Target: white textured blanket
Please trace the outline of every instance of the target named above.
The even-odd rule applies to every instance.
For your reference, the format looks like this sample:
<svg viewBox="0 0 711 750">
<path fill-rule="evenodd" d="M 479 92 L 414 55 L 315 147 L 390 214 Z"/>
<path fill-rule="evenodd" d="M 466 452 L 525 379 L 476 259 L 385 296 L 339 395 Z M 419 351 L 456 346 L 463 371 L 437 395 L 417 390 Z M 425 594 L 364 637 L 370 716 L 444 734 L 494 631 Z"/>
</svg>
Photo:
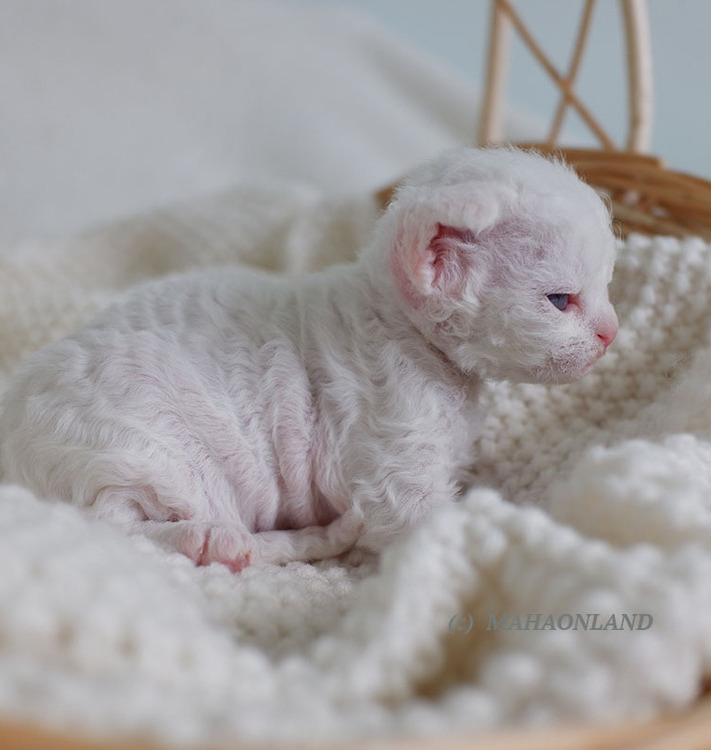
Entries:
<svg viewBox="0 0 711 750">
<path fill-rule="evenodd" d="M 475 457 L 485 489 L 474 489 L 460 502 L 438 513 L 376 563 L 350 560 L 248 569 L 236 577 L 223 567 L 195 568 L 188 560 L 87 520 L 72 506 L 50 503 L 16 487 L 0 486 L 0 715 L 121 736 L 141 734 L 177 744 L 273 740 L 341 740 L 408 733 L 441 735 L 517 723 L 643 716 L 692 701 L 711 660 L 711 273 L 711 248 L 698 241 L 633 239 L 622 246 L 612 291 L 622 328 L 610 352 L 581 383 L 565 387 L 500 386 L 488 392 L 489 414 Z M 201 203 L 152 214 L 49 247 L 37 247 L 0 259 L 0 378 L 6 379 L 23 355 L 72 329 L 135 282 L 193 266 L 245 261 L 292 273 L 351 257 L 375 220 L 376 206 L 358 199 L 327 202 L 310 190 L 234 191 Z"/>
</svg>

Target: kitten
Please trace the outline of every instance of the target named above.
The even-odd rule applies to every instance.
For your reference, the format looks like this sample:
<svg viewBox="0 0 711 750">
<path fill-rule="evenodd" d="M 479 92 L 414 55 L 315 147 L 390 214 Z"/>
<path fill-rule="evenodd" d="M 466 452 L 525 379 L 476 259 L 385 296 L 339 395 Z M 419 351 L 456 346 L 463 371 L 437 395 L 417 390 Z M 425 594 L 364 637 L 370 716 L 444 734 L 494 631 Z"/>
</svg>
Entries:
<svg viewBox="0 0 711 750">
<path fill-rule="evenodd" d="M 417 170 L 403 186 L 378 225 L 373 242 L 355 263 L 291 281 L 234 269 L 195 273 L 148 284 L 97 316 L 81 330 L 32 356 L 10 385 L 0 417 L 0 458 L 5 480 L 25 485 L 41 496 L 63 499 L 186 555 L 200 565 L 219 561 L 235 572 L 258 559 L 280 563 L 338 555 L 353 546 L 379 551 L 434 507 L 452 501 L 478 427 L 477 396 L 483 378 L 540 383 L 566 383 L 585 374 L 614 339 L 618 323 L 606 291 L 613 271 L 615 245 L 608 214 L 599 197 L 566 166 L 514 149 L 458 149 Z"/>
</svg>

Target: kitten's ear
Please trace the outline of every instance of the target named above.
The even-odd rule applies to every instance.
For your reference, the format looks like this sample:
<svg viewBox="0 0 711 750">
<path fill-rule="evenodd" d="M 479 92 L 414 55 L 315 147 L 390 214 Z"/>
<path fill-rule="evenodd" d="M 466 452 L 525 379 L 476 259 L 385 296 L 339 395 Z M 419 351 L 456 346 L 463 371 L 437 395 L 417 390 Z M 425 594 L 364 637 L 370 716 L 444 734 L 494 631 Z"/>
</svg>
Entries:
<svg viewBox="0 0 711 750">
<path fill-rule="evenodd" d="M 430 240 L 424 260 L 429 266 L 428 276 L 432 288 L 451 295 L 459 295 L 465 286 L 466 276 L 473 262 L 473 251 L 476 244 L 476 238 L 474 233 L 471 229 L 451 227 L 438 223 L 436 233 Z"/>
<path fill-rule="evenodd" d="M 439 293 L 451 296 L 459 296 L 465 287 L 467 275 L 475 262 L 476 235 L 472 229 L 450 226 L 437 222 L 426 225 L 420 224 L 416 227 L 408 226 L 408 222 L 402 222 L 396 236 L 392 260 L 392 268 L 400 291 L 412 302 L 414 297 L 421 297 Z"/>
<path fill-rule="evenodd" d="M 462 294 L 473 269 L 486 262 L 477 252 L 478 238 L 482 233 L 489 232 L 500 218 L 501 204 L 493 193 L 474 189 L 469 185 L 454 185 L 439 188 L 436 193 L 405 195 L 397 215 L 392 249 L 391 266 L 399 290 L 412 304 L 434 295 L 457 297 Z"/>
</svg>

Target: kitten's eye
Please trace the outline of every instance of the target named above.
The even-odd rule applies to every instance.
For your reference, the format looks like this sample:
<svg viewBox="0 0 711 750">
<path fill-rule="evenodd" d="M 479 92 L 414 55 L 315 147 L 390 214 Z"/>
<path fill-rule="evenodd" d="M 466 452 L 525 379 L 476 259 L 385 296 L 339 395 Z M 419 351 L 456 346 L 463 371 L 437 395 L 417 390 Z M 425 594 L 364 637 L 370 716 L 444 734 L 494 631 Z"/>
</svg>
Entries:
<svg viewBox="0 0 711 750">
<path fill-rule="evenodd" d="M 570 295 L 565 293 L 548 294 L 547 296 L 549 300 L 556 308 L 560 310 L 564 310 L 568 307 Z"/>
</svg>

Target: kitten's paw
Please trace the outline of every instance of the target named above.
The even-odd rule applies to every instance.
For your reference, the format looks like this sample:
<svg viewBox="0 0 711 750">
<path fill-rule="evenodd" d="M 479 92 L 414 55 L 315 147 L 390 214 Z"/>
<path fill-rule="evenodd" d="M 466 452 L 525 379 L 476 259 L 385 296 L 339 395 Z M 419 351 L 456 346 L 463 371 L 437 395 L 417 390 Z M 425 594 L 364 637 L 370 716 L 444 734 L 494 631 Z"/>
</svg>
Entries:
<svg viewBox="0 0 711 750">
<path fill-rule="evenodd" d="M 196 561 L 197 566 L 209 565 L 214 562 L 220 563 L 226 566 L 234 573 L 239 572 L 250 565 L 256 560 L 257 548 L 251 534 L 235 527 L 214 525 L 206 530 L 200 556 Z"/>
<path fill-rule="evenodd" d="M 237 527 L 213 524 L 196 524 L 197 528 L 186 530 L 184 542 L 179 550 L 193 559 L 198 566 L 206 566 L 215 562 L 223 564 L 234 573 L 239 572 L 254 562 L 256 555 L 256 546 L 253 541 L 251 534 Z"/>
<path fill-rule="evenodd" d="M 143 528 L 137 529 L 165 546 L 173 549 L 187 556 L 199 566 L 205 566 L 216 562 L 227 566 L 232 572 L 237 573 L 255 562 L 257 557 L 257 546 L 252 535 L 239 526 L 233 525 L 185 521 L 159 523 L 149 522 L 142 524 Z"/>
</svg>

